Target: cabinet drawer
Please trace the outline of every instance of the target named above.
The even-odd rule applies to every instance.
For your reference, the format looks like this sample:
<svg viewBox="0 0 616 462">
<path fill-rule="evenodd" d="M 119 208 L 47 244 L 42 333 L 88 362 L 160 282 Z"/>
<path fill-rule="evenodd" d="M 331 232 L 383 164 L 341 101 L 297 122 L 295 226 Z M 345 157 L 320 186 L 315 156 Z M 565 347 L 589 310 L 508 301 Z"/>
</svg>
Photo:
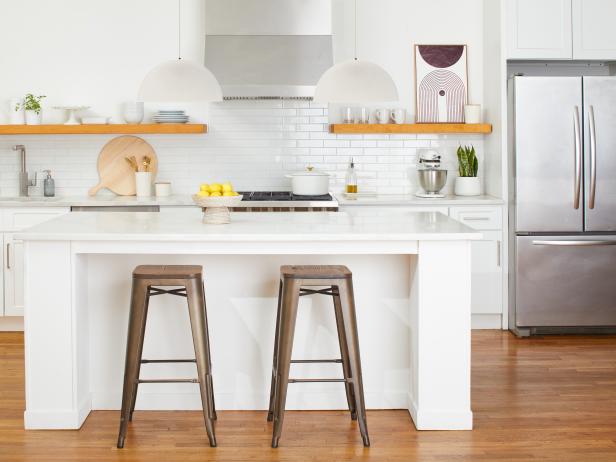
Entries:
<svg viewBox="0 0 616 462">
<path fill-rule="evenodd" d="M 462 222 L 468 226 L 478 230 L 498 230 L 502 228 L 502 209 L 499 207 L 455 207 L 450 209 L 450 216 Z"/>
<path fill-rule="evenodd" d="M 44 222 L 65 214 L 69 212 L 69 208 L 63 208 L 59 207 L 57 208 L 42 208 L 44 209 L 34 208 L 8 209 L 2 210 L 3 218 L 3 227 L 5 231 L 19 231 Z"/>
</svg>

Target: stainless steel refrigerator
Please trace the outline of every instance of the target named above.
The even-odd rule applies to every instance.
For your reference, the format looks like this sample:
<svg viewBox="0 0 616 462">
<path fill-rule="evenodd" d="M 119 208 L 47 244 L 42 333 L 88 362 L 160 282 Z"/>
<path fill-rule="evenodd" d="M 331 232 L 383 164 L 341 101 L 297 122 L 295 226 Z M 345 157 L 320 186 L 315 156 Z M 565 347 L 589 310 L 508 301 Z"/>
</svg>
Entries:
<svg viewBox="0 0 616 462">
<path fill-rule="evenodd" d="M 616 77 L 539 77 L 521 76 L 513 78 L 510 87 L 512 95 L 514 142 L 512 160 L 513 179 L 511 224 L 512 228 L 512 265 L 510 290 L 513 296 L 510 318 L 511 327 L 522 335 L 554 328 L 597 328 L 616 327 Z"/>
</svg>

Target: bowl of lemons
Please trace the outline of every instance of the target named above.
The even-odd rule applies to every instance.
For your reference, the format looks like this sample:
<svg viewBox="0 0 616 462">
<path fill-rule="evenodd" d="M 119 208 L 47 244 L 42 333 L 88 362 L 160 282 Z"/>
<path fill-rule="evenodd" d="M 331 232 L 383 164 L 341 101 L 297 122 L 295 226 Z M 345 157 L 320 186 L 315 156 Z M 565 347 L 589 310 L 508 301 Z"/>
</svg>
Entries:
<svg viewBox="0 0 616 462">
<path fill-rule="evenodd" d="M 198 206 L 202 207 L 204 212 L 203 223 L 212 224 L 225 224 L 230 223 L 230 217 L 229 208 L 238 206 L 242 200 L 243 196 L 237 193 L 230 182 L 221 183 L 201 184 L 198 192 L 191 197 Z"/>
</svg>

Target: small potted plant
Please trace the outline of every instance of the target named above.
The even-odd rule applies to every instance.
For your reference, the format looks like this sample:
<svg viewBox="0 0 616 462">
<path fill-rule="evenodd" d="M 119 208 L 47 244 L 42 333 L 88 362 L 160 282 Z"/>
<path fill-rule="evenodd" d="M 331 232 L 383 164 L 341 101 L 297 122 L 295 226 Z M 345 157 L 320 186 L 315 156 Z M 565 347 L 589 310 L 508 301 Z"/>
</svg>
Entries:
<svg viewBox="0 0 616 462">
<path fill-rule="evenodd" d="M 459 170 L 459 176 L 455 181 L 455 194 L 461 196 L 476 196 L 481 194 L 481 186 L 478 176 L 478 162 L 475 151 L 474 146 L 466 147 L 460 146 L 457 151 Z"/>
<path fill-rule="evenodd" d="M 36 96 L 30 93 L 28 93 L 22 102 L 17 104 L 14 111 L 18 111 L 22 109 L 25 111 L 25 117 L 27 125 L 40 125 L 42 121 L 42 108 L 40 102 L 45 97 L 44 95 Z"/>
</svg>

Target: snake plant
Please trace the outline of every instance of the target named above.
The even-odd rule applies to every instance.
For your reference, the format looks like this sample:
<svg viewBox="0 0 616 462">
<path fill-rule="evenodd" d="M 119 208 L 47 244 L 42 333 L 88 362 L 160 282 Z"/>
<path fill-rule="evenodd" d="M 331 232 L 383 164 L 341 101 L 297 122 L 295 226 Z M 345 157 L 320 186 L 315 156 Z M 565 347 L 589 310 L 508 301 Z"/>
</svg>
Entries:
<svg viewBox="0 0 616 462">
<path fill-rule="evenodd" d="M 460 146 L 457 151 L 458 162 L 459 168 L 459 177 L 477 177 L 478 171 L 478 161 L 476 155 L 475 148 L 471 145 L 470 147 L 466 146 L 464 147 Z"/>
</svg>

